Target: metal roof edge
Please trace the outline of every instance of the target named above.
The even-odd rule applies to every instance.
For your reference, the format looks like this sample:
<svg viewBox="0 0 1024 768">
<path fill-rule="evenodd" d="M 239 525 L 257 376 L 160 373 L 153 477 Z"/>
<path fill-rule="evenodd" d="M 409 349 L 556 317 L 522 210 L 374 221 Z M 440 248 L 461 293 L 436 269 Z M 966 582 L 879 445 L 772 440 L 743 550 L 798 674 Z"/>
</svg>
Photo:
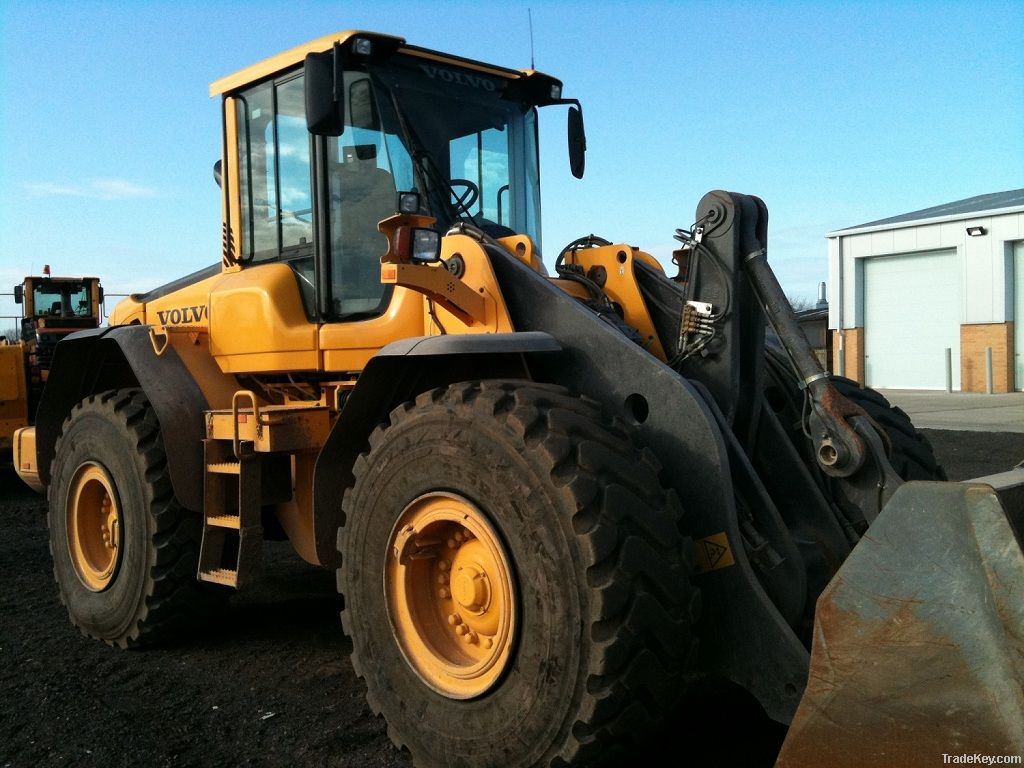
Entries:
<svg viewBox="0 0 1024 768">
<path fill-rule="evenodd" d="M 348 30 L 317 38 L 269 57 L 210 83 L 209 92 L 211 97 L 222 95 L 300 65 L 307 54 L 330 50 L 335 43 L 343 43 L 354 36 L 363 35 L 375 38 L 386 38 L 397 42 L 402 53 L 481 71 L 494 75 L 512 79 L 529 75 L 534 70 L 517 70 L 431 49 L 408 44 L 405 38 L 363 30 Z"/>
<path fill-rule="evenodd" d="M 962 221 L 998 215 L 1006 215 L 1024 212 L 1024 205 L 1008 207 L 948 215 L 944 216 L 910 220 L 886 224 L 879 224 L 871 226 L 862 226 L 832 231 L 826 234 L 826 238 L 832 238 L 888 230 L 899 229 L 928 224 L 942 223 L 956 221 Z"/>
<path fill-rule="evenodd" d="M 343 43 L 352 37 L 360 34 L 391 38 L 398 41 L 401 46 L 406 42 L 404 38 L 361 30 L 350 29 L 316 38 L 273 55 L 212 82 L 209 87 L 209 96 L 214 97 L 272 75 L 299 64 L 308 53 L 317 53 L 330 50 L 335 43 Z"/>
</svg>

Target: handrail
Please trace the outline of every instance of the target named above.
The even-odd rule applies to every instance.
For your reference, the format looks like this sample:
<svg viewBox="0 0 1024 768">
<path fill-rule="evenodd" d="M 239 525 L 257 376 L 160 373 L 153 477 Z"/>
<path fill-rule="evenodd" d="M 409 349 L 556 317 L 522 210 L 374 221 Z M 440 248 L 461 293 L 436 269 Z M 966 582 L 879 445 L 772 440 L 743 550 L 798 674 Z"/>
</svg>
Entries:
<svg viewBox="0 0 1024 768">
<path fill-rule="evenodd" d="M 151 325 L 149 328 L 149 339 L 155 354 L 158 358 L 163 355 L 169 345 L 169 334 L 167 328 L 161 325 L 157 331 L 157 326 Z M 163 338 L 162 344 L 158 342 L 157 337 L 159 336 Z"/>
<path fill-rule="evenodd" d="M 239 415 L 238 402 L 241 397 L 246 397 L 251 401 L 254 420 L 258 430 L 259 424 L 259 409 L 255 393 L 250 390 L 240 390 L 235 392 L 232 398 L 233 436 L 232 440 L 234 456 L 241 461 L 239 429 Z"/>
</svg>

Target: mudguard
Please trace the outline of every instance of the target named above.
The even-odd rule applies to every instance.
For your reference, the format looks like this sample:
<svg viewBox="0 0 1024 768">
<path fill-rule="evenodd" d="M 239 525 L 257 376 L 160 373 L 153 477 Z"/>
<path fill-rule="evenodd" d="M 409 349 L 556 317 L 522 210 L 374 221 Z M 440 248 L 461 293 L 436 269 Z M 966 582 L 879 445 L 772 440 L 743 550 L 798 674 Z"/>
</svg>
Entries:
<svg viewBox="0 0 1024 768">
<path fill-rule="evenodd" d="M 818 600 L 809 682 L 777 763 L 780 768 L 942 765 L 946 754 L 1018 755 L 1024 746 L 1024 557 L 1024 468 L 962 483 L 912 482 L 900 487 Z"/>
<path fill-rule="evenodd" d="M 187 368 L 172 347 L 167 347 L 159 357 L 153 349 L 148 326 L 131 325 L 94 329 L 69 335 L 57 344 L 49 378 L 42 394 L 36 416 L 36 444 L 40 478 L 47 485 L 50 480 L 50 468 L 56 443 L 64 421 L 76 404 L 90 395 L 112 389 L 138 386 L 145 392 L 161 425 L 171 479 L 177 499 L 184 507 L 202 511 L 204 412 L 208 407 L 206 400 Z"/>
<path fill-rule="evenodd" d="M 512 333 L 449 335 L 406 338 L 385 346 L 367 364 L 349 395 L 329 436 L 317 459 L 314 474 L 314 532 L 317 556 L 322 564 L 335 567 L 339 561 L 336 539 L 340 518 L 342 493 L 352 484 L 352 467 L 359 453 L 366 449 L 368 436 L 394 407 L 421 392 L 432 388 L 475 378 L 528 378 L 530 362 L 534 355 L 556 353 L 563 347 L 546 332 Z"/>
</svg>

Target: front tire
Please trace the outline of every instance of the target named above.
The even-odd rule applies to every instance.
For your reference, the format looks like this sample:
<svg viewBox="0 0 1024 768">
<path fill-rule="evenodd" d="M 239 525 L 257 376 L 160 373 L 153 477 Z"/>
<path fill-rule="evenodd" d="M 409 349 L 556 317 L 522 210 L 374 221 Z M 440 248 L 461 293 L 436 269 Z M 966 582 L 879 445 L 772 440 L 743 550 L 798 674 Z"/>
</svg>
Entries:
<svg viewBox="0 0 1024 768">
<path fill-rule="evenodd" d="M 65 422 L 55 448 L 49 491 L 48 527 L 55 579 L 72 623 L 88 636 L 122 648 L 161 641 L 176 634 L 196 616 L 207 611 L 218 597 L 201 588 L 196 579 L 201 526 L 198 514 L 182 509 L 173 495 L 159 423 L 145 395 L 139 389 L 121 389 L 93 395 L 77 404 Z"/>
<path fill-rule="evenodd" d="M 604 420 L 595 404 L 558 387 L 525 382 L 483 381 L 430 391 L 392 411 L 390 424 L 377 430 L 355 468 L 355 485 L 344 498 L 345 523 L 339 532 L 339 588 L 345 598 L 343 625 L 353 644 L 353 666 L 365 681 L 370 707 L 385 716 L 392 741 L 409 749 L 417 765 L 472 768 L 627 764 L 630 745 L 641 741 L 680 694 L 683 675 L 693 657 L 697 594 L 690 584 L 691 546 L 679 533 L 680 508 L 675 494 L 661 488 L 658 462 L 621 423 Z M 492 554 L 463 558 L 459 542 L 483 539 Z M 487 625 L 490 596 L 504 589 L 509 599 Z M 460 656 L 458 639 L 470 645 L 492 639 L 486 650 Z M 431 601 L 434 588 L 459 620 L 444 623 L 445 603 Z M 446 684 L 446 677 L 475 679 L 468 688 Z M 460 562 L 472 562 L 468 577 L 453 574 Z M 421 598 L 407 596 L 418 584 L 424 585 Z M 512 628 L 502 647 L 501 626 Z M 443 632 L 459 632 L 453 643 Z M 507 562 L 507 585 L 500 565 Z"/>
</svg>

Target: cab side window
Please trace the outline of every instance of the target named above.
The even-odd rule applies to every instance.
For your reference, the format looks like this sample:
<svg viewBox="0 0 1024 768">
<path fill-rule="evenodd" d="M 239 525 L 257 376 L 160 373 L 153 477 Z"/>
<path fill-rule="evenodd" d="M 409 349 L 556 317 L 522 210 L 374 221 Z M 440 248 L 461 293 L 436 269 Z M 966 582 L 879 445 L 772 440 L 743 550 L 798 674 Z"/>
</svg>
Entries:
<svg viewBox="0 0 1024 768">
<path fill-rule="evenodd" d="M 475 184 L 479 191 L 479 197 L 468 213 L 488 221 L 505 226 L 511 226 L 509 157 L 510 147 L 507 127 L 503 126 L 499 128 L 490 128 L 451 140 L 449 144 L 449 162 L 452 179 L 465 179 Z M 462 188 L 457 188 L 456 192 L 462 192 Z"/>
<path fill-rule="evenodd" d="M 279 204 L 276 214 L 281 228 L 281 249 L 313 243 L 313 208 L 311 191 L 310 138 L 305 119 L 303 81 L 300 76 L 276 87 L 276 107 L 275 114 L 277 173 L 278 188 L 276 197 Z"/>
<path fill-rule="evenodd" d="M 283 82 L 268 82 L 253 87 L 239 94 L 237 109 L 243 241 L 242 252 L 244 258 L 253 262 L 284 261 L 294 269 L 308 315 L 314 314 L 313 267 L 313 221 L 310 152 L 311 140 L 305 124 L 303 80 L 300 75 Z"/>
</svg>

